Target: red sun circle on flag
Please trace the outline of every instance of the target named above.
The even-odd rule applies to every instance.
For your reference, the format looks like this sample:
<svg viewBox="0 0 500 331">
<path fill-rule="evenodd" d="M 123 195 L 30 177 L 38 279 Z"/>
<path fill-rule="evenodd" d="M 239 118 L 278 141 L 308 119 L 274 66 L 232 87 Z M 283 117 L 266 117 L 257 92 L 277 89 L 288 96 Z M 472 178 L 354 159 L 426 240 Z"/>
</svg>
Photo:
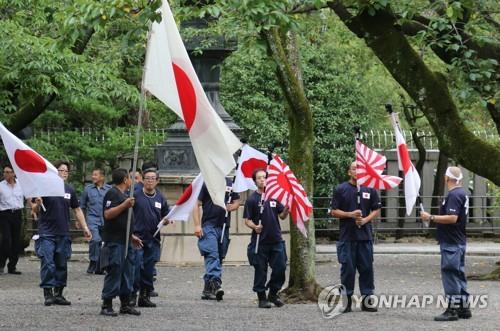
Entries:
<svg viewBox="0 0 500 331">
<path fill-rule="evenodd" d="M 186 189 L 178 200 L 177 199 L 176 205 L 180 205 L 186 202 L 191 197 L 192 193 L 192 184 L 190 184 L 187 189 Z"/>
<path fill-rule="evenodd" d="M 250 158 L 242 163 L 241 168 L 241 170 L 243 174 L 246 178 L 252 178 L 253 172 L 257 169 L 266 169 L 267 165 L 267 162 L 263 161 L 264 160 L 254 158 Z"/>
<path fill-rule="evenodd" d="M 47 171 L 47 166 L 44 159 L 39 155 L 35 152 L 31 150 L 24 150 L 16 149 L 14 155 L 15 162 L 20 169 L 27 172 L 39 173 L 43 173 Z"/>
<path fill-rule="evenodd" d="M 183 115 L 184 121 L 188 132 L 189 132 L 194 122 L 196 115 L 196 93 L 192 83 L 189 77 L 183 69 L 179 66 L 174 63 L 172 63 L 178 93 Z"/>
</svg>

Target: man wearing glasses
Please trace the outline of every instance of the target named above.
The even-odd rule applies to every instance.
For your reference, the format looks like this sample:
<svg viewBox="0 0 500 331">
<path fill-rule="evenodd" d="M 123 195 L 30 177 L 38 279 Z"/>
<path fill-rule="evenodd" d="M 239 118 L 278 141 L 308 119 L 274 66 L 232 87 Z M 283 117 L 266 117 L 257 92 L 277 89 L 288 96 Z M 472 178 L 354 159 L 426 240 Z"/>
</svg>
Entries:
<svg viewBox="0 0 500 331">
<path fill-rule="evenodd" d="M 142 240 L 143 247 L 136 251 L 134 291 L 140 290 L 140 293 L 137 305 L 140 307 L 157 307 L 150 299 L 151 293 L 154 289 L 153 280 L 154 274 L 154 270 L 160 248 L 160 234 L 154 237 L 158 225 L 163 218 L 168 214 L 169 208 L 167 202 L 161 193 L 157 188 L 158 178 L 158 174 L 154 168 L 143 170 L 143 188 L 134 191 L 135 204 L 133 208 L 134 212 L 134 234 Z M 132 299 L 135 301 L 135 294 Z"/>
<path fill-rule="evenodd" d="M 24 208 L 23 195 L 21 188 L 16 180 L 13 168 L 9 165 L 4 165 L 3 170 L 4 180 L 0 182 L 0 230 L 2 234 L 2 241 L 0 245 L 0 274 L 4 273 L 5 266 L 8 258 L 7 270 L 9 274 L 22 274 L 16 268 L 20 246 L 20 236 L 22 220 L 22 209 Z"/>
<path fill-rule="evenodd" d="M 38 224 L 38 233 L 39 237 L 35 242 L 35 250 L 41 262 L 40 274 L 41 280 L 40 287 L 43 288 L 45 301 L 44 302 L 45 306 L 56 305 L 71 305 L 71 302 L 65 299 L 63 295 L 63 290 L 67 282 L 67 262 L 71 255 L 71 240 L 69 231 L 70 217 L 69 208 L 73 209 L 77 223 L 77 227 L 83 229 L 84 235 L 86 240 L 90 240 L 92 236 L 87 226 L 74 189 L 66 183 L 69 173 L 70 166 L 68 162 L 63 161 L 59 161 L 54 164 L 58 170 L 58 174 L 65 181 L 64 185 L 65 193 L 64 197 L 51 197 L 35 198 L 31 208 L 34 215 L 39 215 L 37 220 Z"/>
</svg>

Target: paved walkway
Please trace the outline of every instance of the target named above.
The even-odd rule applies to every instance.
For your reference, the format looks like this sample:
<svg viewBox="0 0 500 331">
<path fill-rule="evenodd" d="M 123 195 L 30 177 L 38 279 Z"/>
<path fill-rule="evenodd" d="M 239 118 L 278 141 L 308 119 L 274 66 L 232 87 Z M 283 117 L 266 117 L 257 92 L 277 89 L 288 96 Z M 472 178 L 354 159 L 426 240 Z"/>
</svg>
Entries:
<svg viewBox="0 0 500 331">
<path fill-rule="evenodd" d="M 433 306 L 422 308 L 380 308 L 377 313 L 363 313 L 356 307 L 352 313 L 342 315 L 330 320 L 323 319 L 317 304 L 298 304 L 265 310 L 256 308 L 256 295 L 251 291 L 254 269 L 248 266 L 224 266 L 223 279 L 226 294 L 222 302 L 201 301 L 203 267 L 158 267 L 158 279 L 155 285 L 160 296 L 152 300 L 158 304 L 157 308 L 141 309 L 142 315 L 138 317 L 120 316 L 112 318 L 99 315 L 103 276 L 85 274 L 87 262 L 70 261 L 68 283 L 65 295 L 72 302 L 72 306 L 43 306 L 42 290 L 38 287 L 39 279 L 39 263 L 35 258 L 25 257 L 20 260 L 18 267 L 23 273 L 19 276 L 6 274 L 0 275 L 0 330 L 210 330 L 330 330 L 334 329 L 347 330 L 497 330 L 500 323 L 500 282 L 469 281 L 469 291 L 474 294 L 488 294 L 488 308 L 473 310 L 473 319 L 446 323 L 433 322 L 433 317 L 443 311 Z M 443 293 L 439 268 L 439 255 L 382 254 L 375 256 L 375 285 L 377 294 L 414 295 L 437 295 Z M 316 264 L 316 280 L 323 286 L 337 284 L 339 279 L 339 266 L 335 259 L 329 262 Z M 466 259 L 467 274 L 485 273 L 493 269 L 498 258 L 489 256 L 472 256 Z M 119 303 L 114 302 L 115 310 Z"/>
</svg>

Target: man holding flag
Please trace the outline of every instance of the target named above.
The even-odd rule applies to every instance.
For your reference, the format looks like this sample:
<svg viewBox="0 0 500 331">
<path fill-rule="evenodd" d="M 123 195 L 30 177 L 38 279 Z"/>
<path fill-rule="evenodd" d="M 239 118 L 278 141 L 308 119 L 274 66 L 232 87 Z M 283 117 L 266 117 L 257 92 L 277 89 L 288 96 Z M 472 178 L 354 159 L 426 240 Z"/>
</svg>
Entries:
<svg viewBox="0 0 500 331">
<path fill-rule="evenodd" d="M 351 162 L 348 171 L 349 180 L 339 185 L 334 189 L 330 207 L 332 216 L 340 220 L 340 232 L 337 244 L 337 252 L 338 260 L 341 265 L 341 282 L 347 292 L 347 304 L 344 312 L 351 312 L 352 296 L 354 291 L 356 270 L 358 271 L 360 292 L 363 297 L 362 306 L 362 311 L 374 312 L 378 310 L 374 307 L 370 307 L 369 296 L 374 295 L 373 249 L 372 227 L 371 222 L 379 215 L 381 206 L 379 197 L 375 189 L 363 186 L 359 186 L 359 194 L 357 185 L 356 162 Z M 358 193 L 361 200 L 358 204 Z"/>
<path fill-rule="evenodd" d="M 45 305 L 71 305 L 71 302 L 65 299 L 63 295 L 63 290 L 67 282 L 67 262 L 71 256 L 71 239 L 69 233 L 69 229 L 70 217 L 69 208 L 73 209 L 77 223 L 83 230 L 86 240 L 90 240 L 92 236 L 87 226 L 74 189 L 69 185 L 65 183 L 64 188 L 65 192 L 64 197 L 36 197 L 32 206 L 32 211 L 35 215 L 39 215 L 37 220 L 38 226 L 38 234 L 39 238 L 35 241 L 35 250 L 41 262 L 40 274 L 41 280 L 40 286 L 44 291 Z M 55 164 L 60 177 L 65 181 L 68 179 L 70 167 L 69 163 L 64 161 L 60 161 Z"/>
<path fill-rule="evenodd" d="M 250 265 L 255 269 L 253 290 L 258 295 L 258 308 L 271 308 L 270 301 L 277 307 L 282 307 L 284 304 L 281 300 L 278 294 L 284 284 L 287 259 L 286 252 L 285 243 L 282 237 L 279 219 L 283 220 L 287 218 L 290 210 L 274 199 L 263 200 L 262 196 L 264 193 L 266 185 L 266 171 L 263 169 L 258 169 L 254 172 L 253 177 L 257 190 L 249 196 L 245 204 L 244 213 L 243 218 L 246 226 L 252 229 L 251 241 L 248 247 L 247 253 Z M 268 266 L 272 269 L 271 276 L 266 286 Z M 269 289 L 269 295 L 266 295 L 266 289 Z M 258 241 L 258 250 L 256 251 L 257 239 Z"/>
<path fill-rule="evenodd" d="M 226 255 L 229 245 L 229 232 L 231 212 L 237 210 L 240 204 L 240 197 L 238 193 L 232 191 L 232 181 L 226 177 L 225 201 L 227 202 L 226 209 L 214 204 L 205 184 L 204 184 L 198 197 L 198 204 L 193 211 L 193 215 L 195 230 L 195 234 L 198 238 L 198 246 L 200 253 L 204 258 L 205 271 L 204 280 L 204 287 L 201 298 L 205 300 L 222 300 L 224 293 L 221 286 L 222 282 L 222 262 Z M 200 206 L 202 207 L 203 212 L 200 222 Z"/>
<path fill-rule="evenodd" d="M 135 203 L 133 208 L 134 212 L 134 234 L 141 239 L 143 246 L 136 251 L 134 279 L 134 292 L 132 296 L 132 305 L 135 305 L 136 292 L 140 290 L 139 299 L 137 305 L 140 307 L 157 307 L 150 299 L 151 293 L 154 289 L 153 279 L 154 275 L 154 270 L 160 246 L 160 233 L 154 235 L 161 220 L 168 214 L 169 210 L 167 202 L 161 193 L 157 188 L 158 178 L 158 174 L 154 168 L 150 168 L 143 171 L 143 187 L 134 191 Z"/>
</svg>

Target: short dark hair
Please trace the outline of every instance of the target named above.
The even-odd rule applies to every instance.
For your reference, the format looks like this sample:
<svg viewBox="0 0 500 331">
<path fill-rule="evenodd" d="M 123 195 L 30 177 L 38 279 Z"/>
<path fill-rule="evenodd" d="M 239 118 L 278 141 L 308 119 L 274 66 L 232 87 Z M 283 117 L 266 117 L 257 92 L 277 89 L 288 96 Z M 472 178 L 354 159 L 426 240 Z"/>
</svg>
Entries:
<svg viewBox="0 0 500 331">
<path fill-rule="evenodd" d="M 159 175 L 158 177 L 158 171 L 157 173 L 156 169 L 152 168 L 149 168 L 143 171 L 143 176 L 146 176 L 147 173 L 154 173 L 157 179 L 158 179 Z"/>
<path fill-rule="evenodd" d="M 54 165 L 58 170 L 61 165 L 67 165 L 65 166 L 69 169 L 67 170 L 70 171 L 70 165 L 69 161 L 61 160 L 59 160 L 55 162 Z"/>
<path fill-rule="evenodd" d="M 128 178 L 129 172 L 128 173 L 127 169 L 121 168 L 117 168 L 112 171 L 112 182 L 114 185 L 118 185 L 124 182 L 125 179 Z"/>
<path fill-rule="evenodd" d="M 12 166 L 9 164 L 4 164 L 2 169 L 8 168 L 12 170 L 14 170 Z"/>
<path fill-rule="evenodd" d="M 143 172 L 142 171 L 140 168 L 136 168 L 136 172 L 140 173 L 142 175 Z M 133 170 L 131 167 L 129 170 L 129 173 L 132 173 L 133 171 Z"/>
<path fill-rule="evenodd" d="M 92 171 L 92 172 L 97 171 L 103 176 L 105 176 L 105 172 L 104 169 L 100 168 L 94 168 Z"/>
<path fill-rule="evenodd" d="M 255 182 L 256 180 L 257 173 L 262 171 L 266 173 L 266 178 L 267 176 L 267 171 L 263 168 L 258 168 L 254 170 L 252 176 L 253 181 Z"/>
<path fill-rule="evenodd" d="M 143 168 L 142 169 L 143 174 L 145 174 L 147 170 L 152 170 L 156 171 L 158 168 L 157 164 L 155 162 L 151 161 L 147 162 L 144 162 L 141 168 Z"/>
</svg>

